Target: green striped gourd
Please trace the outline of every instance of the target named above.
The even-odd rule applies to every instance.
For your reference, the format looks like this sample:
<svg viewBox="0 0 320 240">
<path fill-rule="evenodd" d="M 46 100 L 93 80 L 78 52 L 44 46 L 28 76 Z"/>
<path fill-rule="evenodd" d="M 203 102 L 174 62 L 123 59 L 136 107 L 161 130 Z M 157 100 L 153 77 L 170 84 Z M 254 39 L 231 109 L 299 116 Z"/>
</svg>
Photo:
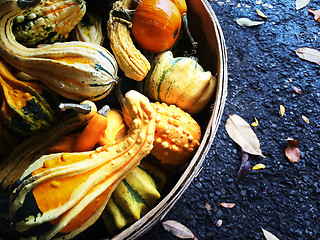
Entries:
<svg viewBox="0 0 320 240">
<path fill-rule="evenodd" d="M 212 75 L 210 71 L 205 71 L 199 64 L 196 58 L 192 57 L 178 57 L 174 58 L 171 51 L 167 51 L 157 55 L 152 62 L 151 69 L 146 77 L 145 86 L 149 97 L 156 101 L 167 103 L 169 105 L 175 105 L 191 114 L 195 114 L 201 111 L 205 107 L 206 107 L 213 95 L 216 85 L 216 78 Z"/>
<path fill-rule="evenodd" d="M 18 0 L 0 0 L 0 54 L 9 64 L 46 84 L 50 89 L 67 98 L 75 100 L 85 100 L 83 99 L 97 100 L 101 99 L 110 93 L 117 79 L 118 66 L 114 57 L 111 53 L 101 46 L 97 44 L 73 41 L 71 42 L 57 43 L 36 48 L 28 48 L 17 42 L 12 31 L 13 22 L 16 17 L 22 14 L 23 10 L 18 5 Z M 41 0 L 39 4 L 43 4 L 46 0 Z"/>
<path fill-rule="evenodd" d="M 157 203 L 160 198 L 160 194 L 166 182 L 166 177 L 162 170 L 146 161 L 142 161 L 140 165 L 131 171 L 123 181 L 118 186 L 113 193 L 102 215 L 103 220 L 109 233 L 113 234 L 117 232 L 117 231 L 139 219 Z"/>
</svg>

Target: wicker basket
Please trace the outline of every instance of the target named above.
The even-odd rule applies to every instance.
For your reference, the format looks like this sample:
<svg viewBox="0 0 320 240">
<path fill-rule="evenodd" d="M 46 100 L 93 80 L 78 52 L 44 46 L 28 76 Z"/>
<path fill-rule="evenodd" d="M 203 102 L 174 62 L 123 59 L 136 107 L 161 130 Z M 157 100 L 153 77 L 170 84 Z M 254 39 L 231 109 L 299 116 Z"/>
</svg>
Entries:
<svg viewBox="0 0 320 240">
<path fill-rule="evenodd" d="M 196 56 L 199 60 L 200 65 L 206 70 L 210 70 L 217 78 L 217 88 L 210 105 L 198 115 L 199 123 L 202 129 L 202 138 L 200 146 L 192 159 L 180 175 L 172 181 L 159 203 L 138 221 L 124 229 L 117 235 L 112 238 L 113 240 L 126 239 L 134 239 L 146 232 L 154 225 L 165 216 L 189 185 L 195 176 L 199 173 L 202 164 L 215 136 L 220 122 L 224 107 L 227 91 L 227 58 L 225 44 L 223 34 L 216 17 L 210 5 L 207 0 L 187 0 L 188 8 L 188 15 L 189 27 L 192 35 L 198 43 L 197 55 Z M 18 239 L 18 234 L 9 228 L 9 219 L 4 217 L 0 219 L 0 238 L 4 237 L 7 239 Z M 0 200 L 1 204 L 0 213 L 7 213 L 8 205 L 8 193 L 0 192 Z M 105 231 L 104 226 L 94 226 L 87 234 Z M 88 235 L 84 235 L 84 239 L 88 239 Z M 79 239 L 82 239 L 79 235 Z"/>
<path fill-rule="evenodd" d="M 207 0 L 187 0 L 188 9 L 189 26 L 192 34 L 198 43 L 197 57 L 199 58 L 200 63 L 206 70 L 210 70 L 213 74 L 216 73 L 217 79 L 217 89 L 212 101 L 211 109 L 207 113 L 205 122 L 201 124 L 204 130 L 200 146 L 193 158 L 181 176 L 168 194 L 150 211 L 139 220 L 112 238 L 113 240 L 132 239 L 137 238 L 146 232 L 168 213 L 168 212 L 190 184 L 194 178 L 199 172 L 206 155 L 211 146 L 213 140 L 218 128 L 224 108 L 227 92 L 227 56 L 223 34 L 217 19 L 210 5 Z"/>
</svg>

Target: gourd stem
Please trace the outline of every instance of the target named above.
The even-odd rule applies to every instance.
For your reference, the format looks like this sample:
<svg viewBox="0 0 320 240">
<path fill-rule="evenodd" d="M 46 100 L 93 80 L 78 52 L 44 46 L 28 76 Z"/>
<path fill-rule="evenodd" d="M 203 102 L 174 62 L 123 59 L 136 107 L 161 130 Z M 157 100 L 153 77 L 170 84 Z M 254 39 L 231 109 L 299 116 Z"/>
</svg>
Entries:
<svg viewBox="0 0 320 240">
<path fill-rule="evenodd" d="M 59 106 L 60 110 L 63 111 L 70 109 L 75 110 L 81 113 L 86 114 L 90 113 L 91 109 L 91 106 L 90 105 L 85 103 L 83 104 L 66 103 L 60 103 Z"/>
<path fill-rule="evenodd" d="M 98 114 L 103 115 L 101 116 L 107 117 L 108 112 L 110 111 L 110 107 L 107 105 L 103 106 L 98 112 Z"/>
<path fill-rule="evenodd" d="M 192 36 L 188 27 L 187 13 L 186 15 L 185 13 L 181 15 L 182 21 L 182 27 L 184 32 L 187 36 L 190 41 L 191 44 L 193 49 L 192 50 L 193 53 L 195 53 L 197 48 L 198 43 L 194 40 Z"/>
<path fill-rule="evenodd" d="M 114 9 L 112 13 L 113 17 L 116 17 L 129 22 L 132 23 L 132 19 L 135 12 L 135 10 L 130 10 L 122 8 L 120 9 Z"/>
</svg>

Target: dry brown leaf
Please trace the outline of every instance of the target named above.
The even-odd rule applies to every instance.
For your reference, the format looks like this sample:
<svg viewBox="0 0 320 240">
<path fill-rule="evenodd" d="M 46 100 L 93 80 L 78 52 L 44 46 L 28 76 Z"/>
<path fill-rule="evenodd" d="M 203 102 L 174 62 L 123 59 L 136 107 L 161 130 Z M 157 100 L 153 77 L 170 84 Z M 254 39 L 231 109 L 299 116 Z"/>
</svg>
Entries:
<svg viewBox="0 0 320 240">
<path fill-rule="evenodd" d="M 308 11 L 314 15 L 314 19 L 319 22 L 320 22 L 320 9 L 316 10 L 310 9 L 309 7 Z"/>
<path fill-rule="evenodd" d="M 295 52 L 300 58 L 317 64 L 320 65 L 320 51 L 306 47 L 301 47 L 303 48 L 296 49 Z"/>
<path fill-rule="evenodd" d="M 246 121 L 239 116 L 235 114 L 231 115 L 229 115 L 229 117 L 226 123 L 226 130 L 229 136 L 241 147 L 243 151 L 249 154 L 256 155 L 264 156 L 261 151 L 260 147 L 260 143 L 259 140 L 254 132 Z"/>
<path fill-rule="evenodd" d="M 310 0 L 296 0 L 296 10 L 299 10 L 305 7 L 309 4 Z"/>
<path fill-rule="evenodd" d="M 233 208 L 235 205 L 235 203 L 228 203 L 225 202 L 221 203 L 221 206 L 225 208 Z"/>
<path fill-rule="evenodd" d="M 261 17 L 263 18 L 267 18 L 269 17 L 265 15 L 261 10 L 257 9 L 256 10 L 257 14 Z"/>
<path fill-rule="evenodd" d="M 279 240 L 277 237 L 268 231 L 262 228 L 261 228 L 266 239 L 267 240 Z"/>
<path fill-rule="evenodd" d="M 260 25 L 266 22 L 262 21 L 253 21 L 247 18 L 238 18 L 240 19 L 236 19 L 236 23 L 241 26 L 244 27 L 251 27 Z"/>
<path fill-rule="evenodd" d="M 207 202 L 206 201 L 205 207 L 207 211 L 210 211 L 211 209 L 211 205 Z"/>
<path fill-rule="evenodd" d="M 302 118 L 308 125 L 310 123 L 309 119 L 305 116 L 303 115 L 302 114 Z"/>
<path fill-rule="evenodd" d="M 280 113 L 281 117 L 283 117 L 285 112 L 285 107 L 282 105 L 280 105 Z"/>
<path fill-rule="evenodd" d="M 162 224 L 165 230 L 171 233 L 175 236 L 180 238 L 181 239 L 196 239 L 196 238 L 190 229 L 178 222 L 173 220 L 168 220 L 164 222 L 162 222 Z"/>
<path fill-rule="evenodd" d="M 295 163 L 299 161 L 300 155 L 300 151 L 298 146 L 298 142 L 296 140 L 289 138 L 287 138 L 287 148 L 285 150 L 285 154 L 291 163 Z"/>
</svg>

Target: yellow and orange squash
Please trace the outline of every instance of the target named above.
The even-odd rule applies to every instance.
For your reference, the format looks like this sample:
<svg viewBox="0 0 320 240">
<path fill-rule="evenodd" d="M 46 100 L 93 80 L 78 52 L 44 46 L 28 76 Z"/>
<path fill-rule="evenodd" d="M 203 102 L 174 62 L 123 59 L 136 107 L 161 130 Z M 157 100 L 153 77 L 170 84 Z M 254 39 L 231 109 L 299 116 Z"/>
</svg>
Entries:
<svg viewBox="0 0 320 240">
<path fill-rule="evenodd" d="M 155 113 L 148 99 L 132 89 L 124 97 L 123 105 L 126 118 L 131 123 L 126 137 L 116 144 L 108 147 L 102 147 L 93 151 L 74 153 L 60 153 L 43 156 L 30 166 L 21 177 L 21 182 L 13 191 L 11 196 L 10 213 L 13 227 L 21 233 L 23 237 L 37 236 L 38 238 L 51 239 L 55 237 L 69 239 L 80 233 L 94 223 L 100 216 L 110 198 L 113 191 L 132 169 L 138 166 L 140 162 L 151 150 L 153 146 L 155 127 Z"/>
</svg>

